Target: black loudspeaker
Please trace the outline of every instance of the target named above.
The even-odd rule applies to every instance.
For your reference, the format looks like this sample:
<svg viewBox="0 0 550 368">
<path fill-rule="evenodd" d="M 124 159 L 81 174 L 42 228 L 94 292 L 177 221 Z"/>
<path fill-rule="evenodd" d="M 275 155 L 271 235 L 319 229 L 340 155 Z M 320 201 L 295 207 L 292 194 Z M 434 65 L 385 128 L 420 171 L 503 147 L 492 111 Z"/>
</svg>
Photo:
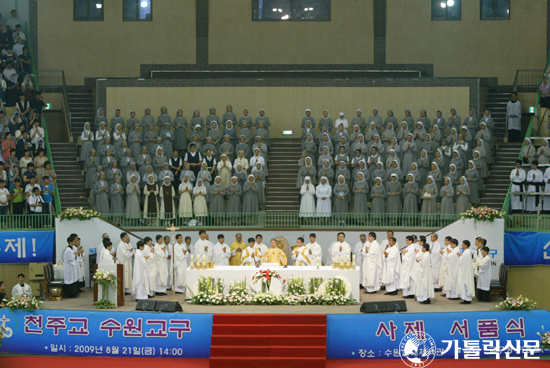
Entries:
<svg viewBox="0 0 550 368">
<path fill-rule="evenodd" d="M 181 312 L 183 311 L 182 307 L 179 302 L 175 301 L 157 301 L 156 305 L 155 310 L 159 312 Z"/>
<path fill-rule="evenodd" d="M 386 306 L 386 302 L 365 302 L 361 305 L 360 312 L 365 313 L 383 313 L 387 311 Z"/>
<path fill-rule="evenodd" d="M 152 300 L 148 300 L 142 299 L 144 300 L 138 300 L 136 307 L 136 310 L 139 311 L 155 311 L 156 301 Z"/>
<path fill-rule="evenodd" d="M 387 312 L 406 312 L 407 310 L 406 302 L 403 300 L 396 300 L 394 301 L 389 301 L 385 302 L 386 306 Z"/>
</svg>

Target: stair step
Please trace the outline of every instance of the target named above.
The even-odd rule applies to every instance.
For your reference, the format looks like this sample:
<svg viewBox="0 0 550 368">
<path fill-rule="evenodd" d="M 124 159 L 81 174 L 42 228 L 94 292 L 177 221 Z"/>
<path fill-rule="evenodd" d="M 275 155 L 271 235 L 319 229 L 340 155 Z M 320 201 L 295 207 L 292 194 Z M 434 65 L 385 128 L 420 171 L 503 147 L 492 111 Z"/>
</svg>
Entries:
<svg viewBox="0 0 550 368">
<path fill-rule="evenodd" d="M 224 345 L 231 341 L 238 341 L 242 345 L 252 345 L 263 346 L 261 345 L 277 346 L 286 345 L 299 346 L 305 343 L 309 346 L 320 346 L 326 344 L 326 335 L 268 335 L 270 336 L 262 335 L 250 335 L 246 336 L 238 335 L 229 336 L 225 335 L 218 336 L 214 335 L 212 337 L 212 346 L 217 345 Z"/>
<path fill-rule="evenodd" d="M 209 368 L 231 368 L 235 367 L 244 368 L 256 368 L 262 366 L 268 366 L 271 368 L 305 368 L 303 367 L 312 368 L 326 368 L 326 358 L 308 358 L 294 357 L 290 358 L 270 357 L 252 357 L 248 358 L 230 357 L 211 357 L 209 361 Z"/>
<path fill-rule="evenodd" d="M 210 357 L 259 357 L 278 357 L 283 358 L 298 357 L 305 358 L 309 357 L 322 358 L 326 358 L 326 346 L 246 346 L 248 347 L 227 345 L 223 346 L 217 346 L 213 345 L 210 350 Z"/>
</svg>

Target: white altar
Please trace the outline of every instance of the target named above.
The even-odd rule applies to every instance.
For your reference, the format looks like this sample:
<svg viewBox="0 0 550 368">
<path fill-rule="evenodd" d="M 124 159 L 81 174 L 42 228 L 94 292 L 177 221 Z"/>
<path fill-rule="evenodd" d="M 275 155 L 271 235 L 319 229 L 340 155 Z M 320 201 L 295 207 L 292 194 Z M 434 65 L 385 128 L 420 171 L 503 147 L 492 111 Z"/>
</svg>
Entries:
<svg viewBox="0 0 550 368">
<path fill-rule="evenodd" d="M 283 280 L 288 280 L 289 277 L 303 277 L 305 288 L 308 289 L 308 282 L 310 277 L 322 277 L 326 279 L 332 278 L 339 276 L 346 278 L 351 284 L 352 289 L 350 297 L 360 302 L 360 291 L 359 287 L 360 275 L 359 266 L 354 270 L 346 270 L 334 269 L 329 266 L 322 266 L 318 270 L 316 266 L 289 266 L 286 268 L 269 268 L 272 270 L 277 271 Z M 192 289 L 198 281 L 199 276 L 207 276 L 224 279 L 225 290 L 229 290 L 229 284 L 236 281 L 246 280 L 248 288 L 250 287 L 252 276 L 261 269 L 264 270 L 266 267 L 259 268 L 250 266 L 217 266 L 213 269 L 199 270 L 187 268 L 186 273 L 186 283 Z"/>
<path fill-rule="evenodd" d="M 109 287 L 108 294 L 108 300 L 114 303 L 116 308 L 117 306 L 118 308 L 118 300 L 116 284 L 113 286 Z M 98 266 L 97 271 L 101 270 L 113 273 L 116 277 L 117 273 L 117 264 L 112 263 L 114 264 L 98 264 Z M 103 291 L 103 287 L 100 285 L 98 285 L 98 300 L 102 300 Z"/>
</svg>

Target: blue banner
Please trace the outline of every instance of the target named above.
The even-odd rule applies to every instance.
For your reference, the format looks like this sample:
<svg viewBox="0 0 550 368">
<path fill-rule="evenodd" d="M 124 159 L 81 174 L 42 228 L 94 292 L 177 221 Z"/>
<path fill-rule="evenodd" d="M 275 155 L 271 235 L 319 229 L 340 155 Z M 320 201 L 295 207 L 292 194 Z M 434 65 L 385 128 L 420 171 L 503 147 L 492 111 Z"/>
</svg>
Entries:
<svg viewBox="0 0 550 368">
<path fill-rule="evenodd" d="M 531 311 L 471 312 L 449 313 L 396 314 L 327 315 L 327 359 L 379 359 L 400 358 L 402 352 L 400 345 L 408 334 L 415 333 L 419 336 L 430 336 L 435 344 L 436 357 L 457 358 L 465 358 L 467 354 L 504 359 L 511 356 L 521 356 L 528 358 L 538 353 L 534 347 L 539 345 L 540 339 L 536 332 L 542 332 L 542 326 L 550 326 L 550 312 L 543 310 Z"/>
<path fill-rule="evenodd" d="M 0 264 L 35 263 L 52 262 L 53 258 L 54 244 L 54 231 L 22 231 L 18 232 L 0 232 Z"/>
<path fill-rule="evenodd" d="M 2 341 L 0 351 L 14 354 L 67 355 L 91 356 L 148 357 L 167 357 L 208 358 L 210 354 L 213 314 L 154 313 L 132 312 L 56 310 L 38 310 L 31 313 L 24 311 L 15 311 L 0 309 L 0 322 L 7 328 L 7 334 Z"/>
<path fill-rule="evenodd" d="M 512 232 L 505 234 L 504 249 L 504 261 L 505 265 L 518 266 L 543 265 L 550 265 L 550 233 L 518 233 Z"/>
</svg>

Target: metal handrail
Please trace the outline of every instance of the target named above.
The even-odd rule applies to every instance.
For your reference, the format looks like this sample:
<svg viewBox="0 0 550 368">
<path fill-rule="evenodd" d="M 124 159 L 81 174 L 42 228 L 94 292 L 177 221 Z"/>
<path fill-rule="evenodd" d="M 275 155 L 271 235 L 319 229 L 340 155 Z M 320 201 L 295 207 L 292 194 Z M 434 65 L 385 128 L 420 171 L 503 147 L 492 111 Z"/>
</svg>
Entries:
<svg viewBox="0 0 550 368">
<path fill-rule="evenodd" d="M 70 128 L 72 124 L 72 119 L 68 101 L 68 95 L 64 72 L 63 70 L 58 70 L 40 69 L 36 70 L 37 78 L 37 83 L 38 80 L 46 82 L 42 86 L 43 91 L 46 90 L 52 89 L 52 91 L 57 91 L 61 90 L 62 96 L 62 108 L 65 118 L 66 125 L 67 131 L 69 137 L 69 141 L 72 141 L 72 136 Z"/>
<path fill-rule="evenodd" d="M 45 117 L 43 114 L 42 119 L 42 126 L 44 130 L 44 141 L 46 149 L 46 155 L 48 160 L 51 164 L 51 170 L 55 171 L 53 161 L 51 154 L 51 149 L 49 141 L 47 126 Z M 58 214 L 61 212 L 61 205 L 59 192 L 57 183 L 51 183 L 54 187 L 54 193 L 55 213 Z"/>
<path fill-rule="evenodd" d="M 515 79 L 514 81 L 513 92 L 517 92 L 520 86 L 539 86 L 540 84 L 541 76 L 544 72 L 544 70 L 538 69 L 517 69 Z"/>
</svg>

